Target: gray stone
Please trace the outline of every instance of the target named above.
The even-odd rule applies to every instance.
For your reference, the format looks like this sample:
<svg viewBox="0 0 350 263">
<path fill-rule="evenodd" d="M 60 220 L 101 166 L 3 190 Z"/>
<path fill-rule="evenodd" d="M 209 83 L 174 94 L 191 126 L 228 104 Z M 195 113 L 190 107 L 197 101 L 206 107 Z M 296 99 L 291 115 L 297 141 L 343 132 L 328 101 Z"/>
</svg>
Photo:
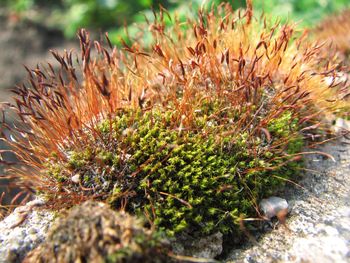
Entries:
<svg viewBox="0 0 350 263">
<path fill-rule="evenodd" d="M 223 249 L 223 234 L 219 232 L 213 234 L 206 237 L 198 238 L 194 238 L 188 235 L 183 235 L 176 240 L 173 244 L 173 249 L 175 254 L 191 256 L 191 257 L 207 259 L 212 259 L 221 254 Z"/>
<path fill-rule="evenodd" d="M 41 205 L 43 205 L 43 201 L 39 199 L 36 199 L 23 206 L 17 208 L 8 216 L 4 220 L 0 221 L 0 262 L 2 263 L 21 262 L 27 253 L 39 245 L 45 239 L 48 229 L 54 218 L 54 213 L 40 208 Z"/>
<path fill-rule="evenodd" d="M 350 130 L 350 121 L 346 120 L 342 118 L 337 118 L 335 121 L 335 125 L 333 126 L 333 130 L 337 133 L 339 134 L 349 132 Z"/>
<path fill-rule="evenodd" d="M 341 263 L 345 263 L 350 261 L 347 258 L 347 254 L 349 251 L 347 241 L 337 235 L 327 233 L 327 235 L 322 237 L 310 237 L 298 239 L 293 245 L 289 252 L 290 254 L 294 255 L 293 262 L 313 262 L 334 263 L 334 262 Z"/>
</svg>

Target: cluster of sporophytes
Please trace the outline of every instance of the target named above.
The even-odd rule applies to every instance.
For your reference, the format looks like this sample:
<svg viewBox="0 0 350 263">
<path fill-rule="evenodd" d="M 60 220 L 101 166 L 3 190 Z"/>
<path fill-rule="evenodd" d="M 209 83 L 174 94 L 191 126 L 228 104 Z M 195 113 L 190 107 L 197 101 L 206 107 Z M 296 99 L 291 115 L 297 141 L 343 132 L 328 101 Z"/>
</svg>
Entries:
<svg viewBox="0 0 350 263">
<path fill-rule="evenodd" d="M 348 9 L 337 15 L 330 16 L 320 23 L 317 27 L 315 31 L 316 35 L 319 39 L 324 40 L 331 42 L 336 50 L 339 51 L 343 59 L 349 59 L 350 53 L 350 37 L 348 33 L 350 29 L 350 10 Z"/>
<path fill-rule="evenodd" d="M 29 82 L 15 89 L 15 103 L 9 106 L 15 109 L 21 121 L 4 140 L 12 146 L 23 166 L 8 170 L 21 186 L 46 197 L 49 204 L 56 208 L 70 206 L 88 199 L 106 200 L 115 208 L 146 217 L 151 225 L 171 235 L 186 232 L 196 235 L 204 235 L 216 232 L 229 233 L 238 232 L 240 223 L 250 217 L 261 218 L 257 203 L 262 198 L 269 195 L 298 171 L 305 139 L 315 140 L 328 132 L 322 121 L 334 113 L 342 112 L 347 105 L 345 88 L 335 81 L 328 83 L 327 78 L 334 76 L 336 67 L 331 61 L 326 63 L 319 59 L 320 45 L 310 43 L 289 24 L 283 25 L 254 17 L 249 0 L 246 10 L 233 11 L 229 4 L 223 4 L 206 11 L 200 10 L 196 19 L 183 22 L 167 16 L 166 10 L 162 10 L 149 25 L 155 41 L 151 49 L 144 48 L 142 42 L 124 43 L 122 50 L 112 46 L 106 34 L 106 46 L 96 41 L 92 42 L 85 30 L 80 30 L 81 56 L 76 58 L 74 52 L 52 53 L 62 67 L 56 72 L 50 64 L 28 70 Z M 170 19 L 173 26 L 166 26 Z"/>
<path fill-rule="evenodd" d="M 329 83 L 334 81 L 339 83 L 343 82 L 344 92 L 343 98 L 350 97 L 350 91 L 348 87 L 344 84 L 349 81 L 350 73 L 350 38 L 348 33 L 350 29 L 350 9 L 347 9 L 338 14 L 331 16 L 325 18 L 312 32 L 313 38 L 321 42 L 321 40 L 324 44 L 322 48 L 325 61 L 331 60 L 336 61 L 338 65 L 334 76 L 328 78 Z M 348 119 L 350 118 L 350 111 L 347 107 L 342 116 Z"/>
</svg>

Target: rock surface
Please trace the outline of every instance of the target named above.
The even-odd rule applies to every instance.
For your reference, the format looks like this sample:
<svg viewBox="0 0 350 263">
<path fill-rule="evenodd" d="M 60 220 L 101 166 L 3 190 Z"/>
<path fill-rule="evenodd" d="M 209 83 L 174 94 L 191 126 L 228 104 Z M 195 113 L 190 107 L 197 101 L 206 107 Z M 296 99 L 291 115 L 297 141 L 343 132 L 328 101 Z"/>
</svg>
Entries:
<svg viewBox="0 0 350 263">
<path fill-rule="evenodd" d="M 259 238 L 257 244 L 248 244 L 242 248 L 231 251 L 225 262 L 313 262 L 340 262 L 350 262 L 350 166 L 350 140 L 342 140 L 328 143 L 316 149 L 332 155 L 335 161 L 317 153 L 306 156 L 306 173 L 298 186 L 287 187 L 284 193 L 279 195 L 287 200 L 291 208 L 290 214 L 285 227 L 281 226 Z"/>
<path fill-rule="evenodd" d="M 189 256 L 197 258 L 208 259 L 212 259 L 221 254 L 223 250 L 223 233 L 218 232 L 209 236 L 198 239 L 192 238 L 191 236 L 185 235 L 180 236 L 176 241 L 172 243 L 174 253 L 176 254 Z"/>
<path fill-rule="evenodd" d="M 54 213 L 46 210 L 40 209 L 40 206 L 44 203 L 40 200 L 37 199 L 26 204 L 25 206 L 19 207 L 11 214 L 2 221 L 0 221 L 0 263 L 21 262 L 25 255 L 39 244 L 45 239 L 47 231 L 54 219 Z"/>
</svg>

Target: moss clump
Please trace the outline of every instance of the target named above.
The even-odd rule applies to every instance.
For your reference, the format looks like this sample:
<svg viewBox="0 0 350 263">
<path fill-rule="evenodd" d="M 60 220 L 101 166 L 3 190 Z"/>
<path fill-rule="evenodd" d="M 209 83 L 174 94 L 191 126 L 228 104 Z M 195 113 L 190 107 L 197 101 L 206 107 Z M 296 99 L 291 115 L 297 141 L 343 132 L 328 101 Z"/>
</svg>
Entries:
<svg viewBox="0 0 350 263">
<path fill-rule="evenodd" d="M 98 193 L 106 199 L 116 208 L 124 208 L 131 213 L 148 216 L 160 229 L 164 229 L 169 236 L 184 231 L 199 235 L 204 235 L 219 231 L 223 233 L 236 232 L 239 219 L 244 215 L 252 215 L 254 211 L 254 202 L 263 196 L 270 193 L 284 182 L 272 175 L 286 178 L 295 172 L 295 167 L 288 165 L 288 173 L 284 166 L 278 167 L 289 158 L 279 154 L 276 159 L 276 153 L 269 150 L 267 139 L 262 136 L 252 136 L 247 133 L 226 135 L 230 125 L 228 121 L 210 122 L 206 111 L 199 114 L 192 120 L 192 128 L 188 130 L 175 128 L 173 119 L 178 119 L 174 111 L 162 111 L 154 109 L 146 112 L 129 110 L 121 112 L 115 119 L 101 122 L 97 128 L 102 134 L 99 138 L 85 143 L 90 146 L 99 145 L 89 155 L 89 160 L 84 153 L 74 152 L 67 161 L 68 165 L 61 163 L 61 167 L 71 167 L 63 172 L 67 178 L 77 173 L 81 175 L 81 184 L 84 189 L 93 189 L 94 194 Z M 286 153 L 294 153 L 299 150 L 300 139 L 292 139 L 297 128 L 296 121 L 292 121 L 292 114 L 287 112 L 274 120 L 267 127 L 276 142 L 289 137 L 290 142 L 286 149 L 278 149 Z M 80 191 L 76 186 L 67 183 L 65 187 L 69 187 L 73 190 Z M 84 162 L 84 166 L 70 165 Z M 77 160 L 77 156 L 82 156 L 82 160 Z M 229 116 L 235 116 L 230 111 Z M 223 115 L 224 120 L 229 118 Z"/>
<path fill-rule="evenodd" d="M 89 201 L 73 208 L 65 217 L 61 217 L 56 221 L 51 229 L 45 242 L 37 248 L 29 253 L 24 262 L 102 262 L 121 262 L 125 263 L 130 262 L 171 262 L 167 256 L 168 244 L 164 241 L 159 233 L 155 233 L 150 230 L 145 228 L 142 222 L 134 217 L 125 213 L 112 211 L 107 205 L 100 203 Z"/>
<path fill-rule="evenodd" d="M 28 84 L 21 86 L 16 92 L 14 108 L 22 121 L 21 128 L 14 128 L 5 140 L 13 149 L 21 163 L 34 169 L 32 175 L 25 170 L 12 175 L 22 187 L 47 195 L 53 207 L 68 207 L 88 199 L 99 199 L 110 202 L 115 209 L 125 209 L 131 213 L 146 217 L 160 229 L 165 229 L 169 235 L 186 232 L 203 236 L 218 231 L 225 233 L 238 232 L 240 219 L 245 216 L 256 216 L 257 204 L 261 198 L 272 193 L 297 170 L 296 155 L 303 145 L 302 136 L 316 137 L 313 130 L 328 126 L 323 117 L 349 109 L 344 86 L 333 80 L 338 66 L 331 61 L 320 58 L 319 44 L 311 44 L 298 34 L 292 25 L 273 24 L 263 19 L 253 19 L 250 4 L 245 12 L 234 12 L 228 4 L 206 11 L 200 10 L 197 18 L 181 23 L 175 18 L 173 26 L 167 27 L 163 10 L 155 18 L 150 26 L 154 39 L 151 50 L 138 41 L 130 46 L 125 43 L 123 50 L 91 41 L 86 30 L 80 30 L 81 58 L 73 64 L 74 55 L 68 52 L 63 55 L 53 54 L 62 66 L 59 70 L 37 68 L 29 71 Z M 48 158 L 50 152 L 57 153 Z M 320 135 L 326 135 L 326 128 Z M 90 53 L 93 46 L 96 52 Z"/>
</svg>

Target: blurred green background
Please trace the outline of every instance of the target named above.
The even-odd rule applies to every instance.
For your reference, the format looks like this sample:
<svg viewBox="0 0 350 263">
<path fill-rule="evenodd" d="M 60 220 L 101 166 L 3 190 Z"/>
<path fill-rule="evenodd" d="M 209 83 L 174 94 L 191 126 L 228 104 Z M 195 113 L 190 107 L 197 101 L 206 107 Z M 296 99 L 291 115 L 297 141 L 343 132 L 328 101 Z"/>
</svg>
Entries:
<svg viewBox="0 0 350 263">
<path fill-rule="evenodd" d="M 196 8 L 204 3 L 207 5 L 223 2 L 215 0 L 203 1 L 195 0 L 191 1 L 181 0 L 177 1 L 173 0 L 0 0 L 0 6 L 6 7 L 13 15 L 19 19 L 29 19 L 38 23 L 44 23 L 47 27 L 60 29 L 66 38 L 73 38 L 78 28 L 85 27 L 91 30 L 104 31 L 109 31 L 114 41 L 117 42 L 119 36 L 123 35 L 123 26 L 127 25 L 132 28 L 134 22 L 141 23 L 144 21 L 144 15 L 151 17 L 151 13 L 150 8 L 158 9 L 160 3 L 172 13 L 176 13 L 180 15 L 186 13 L 191 6 Z M 326 15 L 346 7 L 350 7 L 350 0 L 253 0 L 256 11 L 261 12 L 263 11 L 272 16 L 279 16 L 285 19 L 299 20 L 302 26 L 311 26 Z M 245 6 L 245 0 L 236 0 L 234 1 L 229 1 L 235 8 Z"/>
</svg>

